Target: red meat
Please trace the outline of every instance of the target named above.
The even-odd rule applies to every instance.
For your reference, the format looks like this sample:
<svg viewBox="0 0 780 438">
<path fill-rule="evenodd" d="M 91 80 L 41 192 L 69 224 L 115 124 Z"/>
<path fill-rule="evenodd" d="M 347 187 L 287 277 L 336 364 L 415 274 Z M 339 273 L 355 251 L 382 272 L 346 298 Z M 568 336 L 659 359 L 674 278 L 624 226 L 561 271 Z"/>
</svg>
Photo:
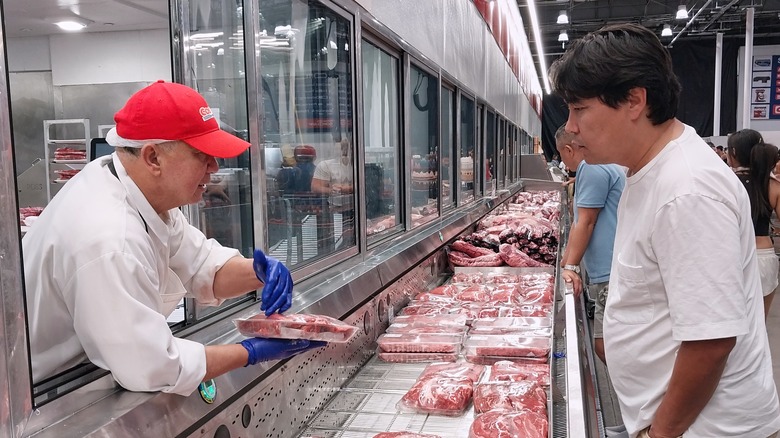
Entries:
<svg viewBox="0 0 780 438">
<path fill-rule="evenodd" d="M 357 328 L 334 318 L 322 315 L 296 314 L 289 314 L 285 315 L 275 314 L 267 317 L 263 314 L 258 314 L 249 318 L 233 320 L 239 331 L 245 336 L 254 337 L 300 339 L 321 340 L 332 342 L 345 342 L 356 333 Z"/>
<path fill-rule="evenodd" d="M 495 251 L 485 248 L 481 248 L 461 240 L 455 240 L 451 245 L 451 250 L 462 252 L 466 254 L 470 257 L 474 258 L 487 255 L 494 255 Z"/>
<path fill-rule="evenodd" d="M 399 402 L 399 407 L 406 411 L 456 416 L 462 414 L 467 408 L 473 393 L 473 381 L 467 378 L 455 378 L 439 377 L 435 375 L 427 378 L 420 378 Z"/>
<path fill-rule="evenodd" d="M 455 266 L 474 267 L 493 267 L 502 266 L 504 262 L 498 254 L 494 253 L 491 255 L 485 255 L 473 258 L 462 252 L 456 251 L 450 251 L 448 258 L 451 264 Z"/>
<path fill-rule="evenodd" d="M 508 265 L 514 267 L 549 267 L 550 265 L 536 261 L 514 246 L 510 244 L 501 244 L 499 248 L 499 257 Z"/>
<path fill-rule="evenodd" d="M 490 381 L 517 381 L 526 380 L 533 381 L 542 386 L 550 386 L 550 377 L 549 366 L 545 364 L 519 364 L 509 361 L 499 361 L 492 365 L 490 377 Z"/>
<path fill-rule="evenodd" d="M 509 412 L 498 410 L 494 410 L 477 416 L 469 431 L 469 438 L 548 438 L 548 421 L 547 417 L 535 412 L 527 410 L 519 412 Z"/>
<path fill-rule="evenodd" d="M 474 393 L 474 407 L 476 413 L 483 413 L 495 409 L 500 409 L 510 411 L 519 411 L 526 409 L 546 415 L 547 411 L 547 396 L 545 392 L 536 382 L 528 381 L 520 381 L 518 382 L 496 382 L 482 383 L 476 386 Z"/>
</svg>

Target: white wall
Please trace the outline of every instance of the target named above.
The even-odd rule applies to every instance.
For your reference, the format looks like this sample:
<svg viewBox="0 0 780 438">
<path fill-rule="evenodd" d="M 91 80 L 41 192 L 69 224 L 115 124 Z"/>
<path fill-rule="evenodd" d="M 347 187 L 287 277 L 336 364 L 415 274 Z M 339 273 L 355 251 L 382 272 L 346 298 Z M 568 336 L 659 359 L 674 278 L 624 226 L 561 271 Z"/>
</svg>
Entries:
<svg viewBox="0 0 780 438">
<path fill-rule="evenodd" d="M 134 82 L 151 82 L 158 79 L 171 80 L 170 47 L 168 30 L 156 30 L 73 34 L 26 38 L 8 38 L 9 72 L 44 71 L 52 71 L 53 86 L 121 83 Z"/>
</svg>

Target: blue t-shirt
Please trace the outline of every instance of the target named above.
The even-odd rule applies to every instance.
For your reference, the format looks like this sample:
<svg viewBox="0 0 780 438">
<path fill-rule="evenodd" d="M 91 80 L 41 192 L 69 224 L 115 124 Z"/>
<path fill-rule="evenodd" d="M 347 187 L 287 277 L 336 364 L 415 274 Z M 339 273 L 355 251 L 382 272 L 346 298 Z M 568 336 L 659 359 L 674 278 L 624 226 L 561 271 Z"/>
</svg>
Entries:
<svg viewBox="0 0 780 438">
<path fill-rule="evenodd" d="M 582 161 L 578 166 L 576 173 L 576 186 L 574 202 L 574 221 L 578 220 L 577 208 L 601 208 L 590 240 L 583 256 L 582 263 L 588 274 L 591 283 L 600 283 L 609 281 L 617 219 L 618 204 L 624 188 L 626 179 L 625 173 L 622 168 L 614 164 L 602 165 L 590 165 Z"/>
</svg>

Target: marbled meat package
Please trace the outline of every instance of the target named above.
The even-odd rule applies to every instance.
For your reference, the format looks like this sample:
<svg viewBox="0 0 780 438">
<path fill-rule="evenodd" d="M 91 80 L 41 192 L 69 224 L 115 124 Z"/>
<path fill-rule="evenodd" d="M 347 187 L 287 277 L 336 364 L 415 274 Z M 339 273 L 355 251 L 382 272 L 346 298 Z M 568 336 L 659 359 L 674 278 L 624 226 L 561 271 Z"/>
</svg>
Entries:
<svg viewBox="0 0 780 438">
<path fill-rule="evenodd" d="M 356 333 L 357 328 L 329 316 L 304 314 L 273 314 L 267 318 L 264 314 L 257 314 L 247 318 L 234 319 L 234 322 L 239 332 L 244 336 L 251 337 L 292 339 L 303 339 L 342 343 L 346 342 Z"/>
</svg>

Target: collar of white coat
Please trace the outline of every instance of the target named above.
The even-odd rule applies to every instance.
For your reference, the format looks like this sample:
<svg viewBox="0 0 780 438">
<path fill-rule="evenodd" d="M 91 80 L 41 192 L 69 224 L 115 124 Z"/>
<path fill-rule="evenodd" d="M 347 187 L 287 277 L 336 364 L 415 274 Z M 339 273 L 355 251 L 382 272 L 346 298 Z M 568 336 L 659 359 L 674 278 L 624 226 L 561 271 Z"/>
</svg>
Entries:
<svg viewBox="0 0 780 438">
<path fill-rule="evenodd" d="M 111 154 L 111 155 L 117 174 L 119 180 L 125 188 L 127 193 L 127 198 L 129 205 L 139 213 L 148 226 L 149 233 L 159 237 L 163 242 L 167 242 L 169 233 L 168 225 L 165 222 L 156 212 L 146 198 L 141 190 L 127 173 L 116 153 Z M 174 217 L 170 213 L 168 217 Z"/>
</svg>

